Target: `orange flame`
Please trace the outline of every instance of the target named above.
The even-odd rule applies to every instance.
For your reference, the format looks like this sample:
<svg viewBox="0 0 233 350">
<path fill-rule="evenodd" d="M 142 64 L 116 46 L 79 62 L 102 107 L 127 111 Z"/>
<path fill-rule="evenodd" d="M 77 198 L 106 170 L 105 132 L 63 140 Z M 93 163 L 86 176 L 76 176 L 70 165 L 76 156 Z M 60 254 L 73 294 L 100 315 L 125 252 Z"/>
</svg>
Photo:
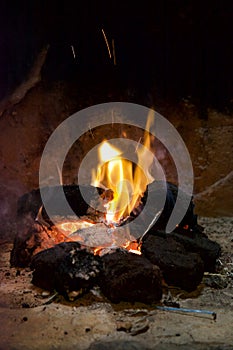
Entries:
<svg viewBox="0 0 233 350">
<path fill-rule="evenodd" d="M 98 150 L 99 163 L 97 169 L 97 171 L 93 170 L 92 175 L 92 184 L 97 187 L 97 186 L 110 189 L 113 191 L 114 196 L 112 200 L 106 204 L 106 220 L 108 224 L 120 222 L 119 221 L 128 217 L 134 208 L 136 208 L 140 202 L 140 200 L 144 193 L 148 184 L 152 182 L 154 179 L 150 173 L 150 168 L 154 159 L 153 153 L 149 151 L 151 142 L 149 132 L 145 132 L 144 139 L 144 145 L 138 142 L 135 152 L 137 155 L 137 164 L 135 164 L 131 161 L 124 158 L 121 150 L 113 146 L 107 141 L 102 142 Z M 149 114 L 145 130 L 149 130 L 150 127 L 153 121 L 153 116 Z"/>
</svg>

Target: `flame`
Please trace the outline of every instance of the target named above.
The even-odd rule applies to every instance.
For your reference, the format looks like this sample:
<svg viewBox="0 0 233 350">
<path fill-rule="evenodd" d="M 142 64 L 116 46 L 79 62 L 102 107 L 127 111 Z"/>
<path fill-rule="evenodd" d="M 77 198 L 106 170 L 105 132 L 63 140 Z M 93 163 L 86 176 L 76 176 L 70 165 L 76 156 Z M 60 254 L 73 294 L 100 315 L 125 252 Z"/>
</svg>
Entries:
<svg viewBox="0 0 233 350">
<path fill-rule="evenodd" d="M 99 163 L 96 171 L 92 170 L 92 185 L 113 190 L 113 199 L 106 204 L 106 222 L 109 224 L 117 223 L 121 220 L 127 218 L 130 214 L 139 204 L 148 184 L 152 182 L 154 179 L 150 173 L 150 168 L 154 159 L 153 153 L 149 151 L 151 142 L 149 131 L 144 133 L 144 143 L 142 147 L 140 138 L 136 147 L 135 152 L 137 156 L 137 164 L 135 164 L 131 161 L 124 158 L 123 152 L 109 143 L 108 141 L 104 140 L 98 148 L 98 153 Z M 149 114 L 145 130 L 148 130 L 153 122 L 153 115 Z"/>
</svg>

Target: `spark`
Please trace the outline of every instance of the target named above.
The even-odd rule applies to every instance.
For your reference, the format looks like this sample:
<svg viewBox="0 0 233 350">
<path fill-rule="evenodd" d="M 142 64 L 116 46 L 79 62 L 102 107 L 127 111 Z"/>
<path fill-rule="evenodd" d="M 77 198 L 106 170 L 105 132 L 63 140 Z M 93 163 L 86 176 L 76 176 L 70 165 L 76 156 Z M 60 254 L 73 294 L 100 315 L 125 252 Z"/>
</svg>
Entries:
<svg viewBox="0 0 233 350">
<path fill-rule="evenodd" d="M 102 33 L 107 47 L 110 59 L 112 58 L 111 52 L 108 41 L 106 35 L 104 31 L 104 29 L 102 29 Z"/>
<path fill-rule="evenodd" d="M 76 58 L 75 50 L 73 45 L 71 45 L 71 47 L 74 59 Z"/>
<path fill-rule="evenodd" d="M 112 38 L 112 42 L 113 56 L 113 60 L 115 66 L 117 64 L 116 59 L 115 44 L 114 38 L 113 40 Z"/>
</svg>

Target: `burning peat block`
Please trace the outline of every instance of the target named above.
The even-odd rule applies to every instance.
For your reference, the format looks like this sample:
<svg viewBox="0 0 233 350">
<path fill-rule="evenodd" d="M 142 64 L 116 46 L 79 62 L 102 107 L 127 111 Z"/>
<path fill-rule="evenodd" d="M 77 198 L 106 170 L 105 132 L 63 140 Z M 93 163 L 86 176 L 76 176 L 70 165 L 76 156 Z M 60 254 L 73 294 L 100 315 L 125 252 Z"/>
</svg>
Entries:
<svg viewBox="0 0 233 350">
<path fill-rule="evenodd" d="M 171 236 L 174 240 L 183 245 L 187 252 L 198 253 L 203 261 L 204 267 L 205 272 L 215 272 L 217 259 L 220 257 L 221 252 L 221 248 L 219 244 L 209 239 L 206 235 L 201 233 L 197 231 L 193 231 L 190 235 L 188 234 L 172 233 Z"/>
<path fill-rule="evenodd" d="M 161 214 L 158 219 L 153 226 L 153 230 L 165 230 L 167 224 L 173 211 L 176 202 L 178 191 L 178 187 L 174 184 L 169 182 L 159 181 L 154 181 L 148 185 L 147 189 L 142 198 L 143 205 L 145 205 L 148 197 L 148 193 L 150 193 L 150 196 L 154 199 L 158 198 L 162 198 L 165 190 L 166 196 L 164 207 Z M 197 228 L 197 216 L 194 212 L 194 204 L 192 200 L 191 200 L 184 216 L 182 220 L 177 227 L 176 230 L 182 231 L 182 227 L 188 227 L 189 229 L 193 229 Z M 183 199 L 185 204 L 189 199 L 188 195 L 184 192 L 180 190 L 181 204 Z M 156 200 L 152 205 L 154 213 L 160 210 L 158 206 L 156 211 Z M 149 215 L 146 211 L 145 215 Z M 142 212 L 142 218 L 144 214 Z"/>
<path fill-rule="evenodd" d="M 18 217 L 22 217 L 28 213 L 35 219 L 42 204 L 42 200 L 40 192 L 42 191 L 47 198 L 46 202 L 49 207 L 53 208 L 53 215 L 61 215 L 65 216 L 67 214 L 60 201 L 59 193 L 61 188 L 63 190 L 68 203 L 72 209 L 76 214 L 81 216 L 86 214 L 89 207 L 89 203 L 94 200 L 96 208 L 99 205 L 103 210 L 103 200 L 107 197 L 111 199 L 111 190 L 105 191 L 102 189 L 88 185 L 64 185 L 62 186 L 50 186 L 39 189 L 32 190 L 31 192 L 25 194 L 19 198 L 18 202 L 18 206 L 17 213 Z M 45 220 L 49 221 L 49 219 L 46 212 L 43 207 L 43 211 L 42 213 Z M 86 200 L 82 197 L 82 192 L 85 192 Z M 52 205 L 49 204 L 52 202 Z"/>
<path fill-rule="evenodd" d="M 36 189 L 20 197 L 18 201 L 17 218 L 17 234 L 15 238 L 10 260 L 11 266 L 24 267 L 28 266 L 31 262 L 32 256 L 43 250 L 51 247 L 62 242 L 73 241 L 65 234 L 56 228 L 48 217 L 43 205 L 40 193 L 40 189 Z M 86 215 L 90 207 L 82 197 L 81 192 L 84 191 L 90 202 L 94 203 L 94 207 L 102 209 L 105 203 L 112 198 L 112 192 L 109 190 L 105 191 L 102 189 L 87 185 L 86 186 L 68 185 L 62 186 L 67 200 L 74 213 L 78 216 Z M 66 213 L 64 209 L 61 205 L 58 199 L 59 186 L 53 187 L 46 187 L 41 190 L 47 194 L 48 200 L 53 202 L 53 212 L 54 216 L 58 216 L 66 218 Z M 38 219 L 38 213 L 40 213 L 40 217 Z"/>
<path fill-rule="evenodd" d="M 54 227 L 53 230 L 47 227 L 42 226 L 29 217 L 23 219 L 18 221 L 18 230 L 19 234 L 15 237 L 14 244 L 11 254 L 10 260 L 11 266 L 24 267 L 29 266 L 31 262 L 32 256 L 39 252 L 54 246 L 59 243 L 69 241 L 69 239 L 61 232 Z"/>
<path fill-rule="evenodd" d="M 202 279 L 204 272 L 215 272 L 217 259 L 220 257 L 221 252 L 221 248 L 219 244 L 211 240 L 202 232 L 197 230 L 184 232 L 182 234 L 174 232 L 167 234 L 165 232 L 156 230 L 153 227 L 144 238 L 143 241 L 141 251 L 151 262 L 159 266 L 163 273 L 165 281 L 169 284 L 180 287 L 187 291 L 195 289 Z"/>
<path fill-rule="evenodd" d="M 204 263 L 199 254 L 188 251 L 182 244 L 178 242 L 170 235 L 161 233 L 160 237 L 158 231 L 157 235 L 153 235 L 149 234 L 144 238 L 141 249 L 143 255 L 154 264 L 159 266 L 163 274 L 166 284 L 179 287 L 187 291 L 195 290 L 203 278 L 204 272 Z"/>
<path fill-rule="evenodd" d="M 128 252 L 127 250 L 118 249 L 101 257 L 95 255 L 85 250 L 76 242 L 67 242 L 59 244 L 52 248 L 43 251 L 35 255 L 32 259 L 31 267 L 33 271 L 32 283 L 41 288 L 52 291 L 56 290 L 71 301 L 88 291 L 95 285 L 99 285 L 103 294 L 112 302 L 116 302 L 125 301 L 149 303 L 159 301 L 162 296 L 162 275 L 159 268 L 153 264 L 143 256 Z"/>
<path fill-rule="evenodd" d="M 102 262 L 100 256 L 95 256 L 84 249 L 81 249 L 80 244 L 76 242 L 67 242 L 59 244 L 52 248 L 43 251 L 35 255 L 32 260 L 31 267 L 33 270 L 33 276 L 32 283 L 41 288 L 52 291 L 55 290 L 62 294 L 70 300 L 86 292 L 96 284 L 97 279 L 102 267 Z"/>
<path fill-rule="evenodd" d="M 104 295 L 111 301 L 115 303 L 122 301 L 150 303 L 159 301 L 162 296 L 162 276 L 159 268 L 151 263 L 151 262 L 144 257 L 127 251 L 118 249 L 114 252 L 109 254 L 102 255 L 103 266 L 103 270 L 99 281 L 99 285 Z"/>
<path fill-rule="evenodd" d="M 107 191 L 91 186 L 84 186 L 90 200 L 94 205 L 95 210 L 86 203 L 82 197 L 80 187 L 73 185 L 64 185 L 63 189 L 70 205 L 77 216 L 75 220 L 67 215 L 58 201 L 56 187 L 42 189 L 49 192 L 48 199 L 56 203 L 53 209 L 54 217 L 59 217 L 60 224 L 55 226 L 48 217 L 42 204 L 39 190 L 32 191 L 19 199 L 18 208 L 18 226 L 13 249 L 11 253 L 11 265 L 20 267 L 31 266 L 33 270 L 33 283 L 42 288 L 50 290 L 56 290 L 70 299 L 86 291 L 95 284 L 99 284 L 103 292 L 109 300 L 117 302 L 122 300 L 148 302 L 158 301 L 161 297 L 161 282 L 163 277 L 167 284 L 182 288 L 188 291 L 194 290 L 202 280 L 204 271 L 214 272 L 216 261 L 220 255 L 220 247 L 216 242 L 212 242 L 203 232 L 202 228 L 197 224 L 197 218 L 194 214 L 192 201 L 181 223 L 175 228 L 175 232 L 167 234 L 164 231 L 174 206 L 177 194 L 177 187 L 171 183 L 164 184 L 159 181 L 155 181 L 147 187 L 157 197 L 161 195 L 161 189 L 167 186 L 166 202 L 160 218 L 149 230 L 143 238 L 141 246 L 142 255 L 138 255 L 114 248 L 126 246 L 132 239 L 131 235 L 142 236 L 145 231 L 144 218 L 149 215 L 152 219 L 158 208 L 152 204 L 152 210 L 143 211 L 141 217 L 141 225 L 133 225 L 134 232 L 108 227 L 103 220 L 104 216 L 100 209 L 112 198 L 112 191 Z M 142 207 L 138 207 L 139 212 L 129 217 L 129 221 L 139 214 Z M 103 257 L 94 256 L 93 251 L 100 251 Z M 147 197 L 145 192 L 141 205 L 145 204 Z M 74 225 L 80 224 L 79 220 L 86 225 L 81 228 Z M 87 246 L 92 249 L 81 249 Z M 126 232 L 125 236 L 118 232 Z M 111 254 L 106 253 L 110 248 Z"/>
</svg>

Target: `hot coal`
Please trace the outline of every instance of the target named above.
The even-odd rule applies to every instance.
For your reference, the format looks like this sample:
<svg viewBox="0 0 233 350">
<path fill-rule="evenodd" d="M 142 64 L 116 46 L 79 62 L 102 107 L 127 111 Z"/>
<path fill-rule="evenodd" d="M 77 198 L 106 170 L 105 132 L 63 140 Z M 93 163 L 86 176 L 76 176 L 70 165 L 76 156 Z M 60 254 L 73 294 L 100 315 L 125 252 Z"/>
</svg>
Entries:
<svg viewBox="0 0 233 350">
<path fill-rule="evenodd" d="M 97 282 L 98 277 L 102 268 L 102 263 L 101 258 L 81 248 L 77 242 L 68 242 L 59 244 L 52 248 L 43 251 L 34 256 L 32 260 L 31 267 L 34 270 L 33 273 L 32 283 L 41 288 L 52 291 L 55 290 L 66 297 L 67 299 L 72 300 L 91 289 Z"/>
<path fill-rule="evenodd" d="M 112 302 L 117 303 L 121 301 L 151 303 L 159 301 L 162 296 L 162 276 L 159 268 L 151 263 L 149 260 L 142 256 L 123 250 L 118 249 L 115 252 L 108 254 L 102 256 L 103 266 L 103 270 L 99 281 L 99 285 L 104 295 Z"/>
<path fill-rule="evenodd" d="M 165 281 L 168 285 L 172 285 L 183 289 L 187 291 L 195 290 L 202 280 L 204 273 L 204 263 L 199 254 L 187 251 L 183 245 L 175 240 L 171 235 L 157 232 L 157 235 L 148 234 L 144 239 L 141 248 L 142 254 L 152 263 L 160 267 Z"/>
</svg>

